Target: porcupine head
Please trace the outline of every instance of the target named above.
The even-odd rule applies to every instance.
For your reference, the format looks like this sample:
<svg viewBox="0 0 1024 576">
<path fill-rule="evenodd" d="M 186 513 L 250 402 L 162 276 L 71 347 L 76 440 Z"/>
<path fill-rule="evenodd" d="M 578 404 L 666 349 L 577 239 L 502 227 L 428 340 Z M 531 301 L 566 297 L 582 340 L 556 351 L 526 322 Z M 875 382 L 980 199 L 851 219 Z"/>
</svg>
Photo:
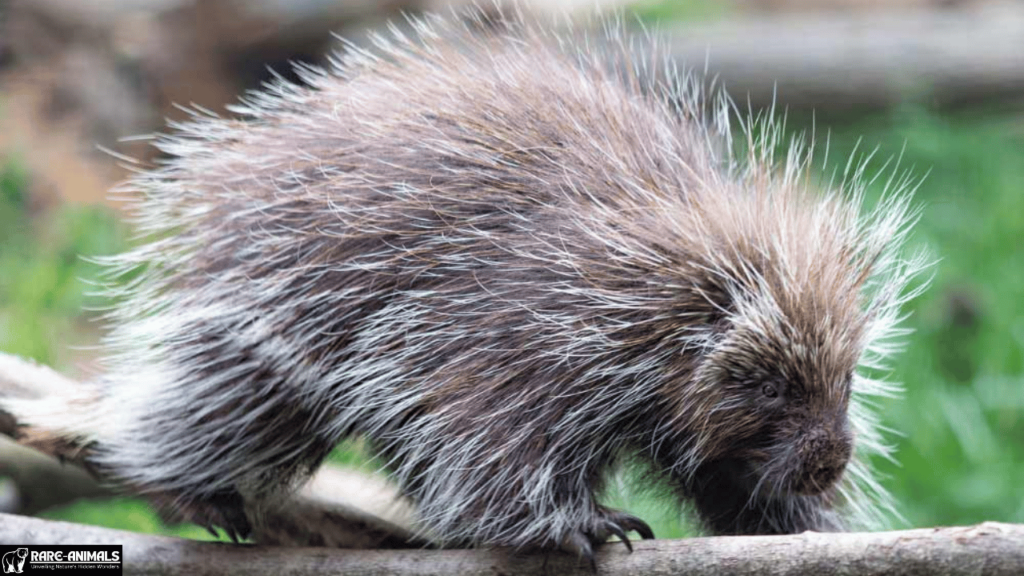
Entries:
<svg viewBox="0 0 1024 576">
<path fill-rule="evenodd" d="M 252 96 L 240 109 L 252 122 L 201 116 L 158 144 L 174 159 L 132 181 L 144 194 L 138 222 L 157 238 L 118 259 L 121 270 L 147 268 L 119 292 L 124 302 L 113 314 L 116 368 L 99 391 L 82 391 L 100 468 L 188 519 L 245 533 L 247 512 L 313 470 L 337 440 L 358 433 L 370 439 L 433 533 L 446 543 L 563 547 L 590 556 L 590 547 L 630 529 L 651 536 L 643 521 L 597 504 L 604 477 L 623 451 L 640 455 L 714 533 L 775 533 L 835 529 L 872 519 L 887 502 L 865 458 L 887 452 L 865 398 L 891 391 L 872 376 L 891 352 L 908 284 L 920 262 L 903 260 L 899 250 L 909 222 L 905 179 L 897 177 L 877 209 L 860 214 L 865 178 L 855 168 L 839 187 L 816 186 L 807 175 L 810 155 L 795 145 L 778 161 L 781 127 L 772 120 L 740 122 L 746 145 L 731 145 L 727 103 L 706 104 L 693 80 L 668 69 L 665 80 L 643 80 L 619 32 L 610 35 L 620 62 L 610 68 L 581 44 L 517 24 L 484 40 L 457 24 L 422 21 L 419 41 L 381 40 L 377 55 L 357 50 L 327 71 L 304 70 L 309 87 L 280 86 Z M 67 418 L 40 410 L 36 423 L 58 429 Z M 91 395 L 103 395 L 104 411 L 94 410 Z"/>
<path fill-rule="evenodd" d="M 688 307 L 706 314 L 690 346 L 700 349 L 668 394 L 676 442 L 666 442 L 660 460 L 681 483 L 705 525 L 715 533 L 738 534 L 776 533 L 878 526 L 894 509 L 868 469 L 867 454 L 887 455 L 875 418 L 864 406 L 866 396 L 891 394 L 894 387 L 860 372 L 879 369 L 892 351 L 899 306 L 905 300 L 904 285 L 921 263 L 901 261 L 892 248 L 905 231 L 906 199 L 892 199 L 867 218 L 857 216 L 860 190 L 826 193 L 807 189 L 807 181 L 787 176 L 786 168 L 770 177 L 756 171 L 773 163 L 764 156 L 741 177 L 751 195 L 701 197 L 700 222 L 687 221 L 683 242 L 694 245 L 691 278 L 697 279 L 692 296 L 705 301 Z"/>
</svg>

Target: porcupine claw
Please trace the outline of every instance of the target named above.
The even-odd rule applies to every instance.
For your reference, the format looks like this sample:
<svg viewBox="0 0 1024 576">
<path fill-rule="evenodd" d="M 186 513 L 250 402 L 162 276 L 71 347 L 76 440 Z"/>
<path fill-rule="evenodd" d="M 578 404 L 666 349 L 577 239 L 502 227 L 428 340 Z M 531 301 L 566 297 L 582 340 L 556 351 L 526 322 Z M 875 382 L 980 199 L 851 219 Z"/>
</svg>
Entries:
<svg viewBox="0 0 1024 576">
<path fill-rule="evenodd" d="M 653 531 L 645 521 L 633 515 L 620 511 L 612 509 L 604 509 L 603 520 L 609 533 L 617 536 L 626 544 L 631 552 L 633 547 L 623 532 L 633 531 L 638 533 L 642 539 L 655 539 Z"/>
<path fill-rule="evenodd" d="M 631 554 L 633 550 L 632 544 L 622 527 L 617 524 L 613 523 L 608 523 L 608 529 L 611 533 L 613 535 L 617 536 L 626 546 Z"/>
<path fill-rule="evenodd" d="M 225 490 L 216 494 L 206 502 L 210 507 L 209 513 L 213 514 L 218 518 L 216 524 L 220 525 L 235 544 L 248 537 L 252 531 L 251 525 L 244 511 L 244 504 L 241 496 L 235 490 Z"/>
<path fill-rule="evenodd" d="M 242 512 L 228 507 L 220 507 L 210 501 L 206 509 L 196 508 L 195 514 L 202 516 L 191 516 L 190 520 L 199 524 L 215 537 L 220 538 L 217 528 L 219 528 L 236 544 L 248 537 L 251 533 L 251 526 L 248 520 Z"/>
<path fill-rule="evenodd" d="M 586 560 L 592 572 L 596 574 L 597 569 L 593 546 L 589 537 L 582 531 L 577 531 L 564 540 L 561 547 L 565 551 L 575 555 L 582 560 Z"/>
<path fill-rule="evenodd" d="M 626 546 L 629 551 L 633 551 L 632 544 L 626 533 L 630 531 L 635 531 L 644 539 L 654 539 L 653 530 L 641 519 L 633 515 L 617 510 L 606 508 L 600 508 L 600 518 L 592 531 L 579 530 L 564 541 L 562 546 L 563 550 L 576 555 L 581 559 L 586 559 L 592 571 L 596 573 L 596 561 L 593 548 L 602 544 L 612 535 L 617 536 Z"/>
</svg>

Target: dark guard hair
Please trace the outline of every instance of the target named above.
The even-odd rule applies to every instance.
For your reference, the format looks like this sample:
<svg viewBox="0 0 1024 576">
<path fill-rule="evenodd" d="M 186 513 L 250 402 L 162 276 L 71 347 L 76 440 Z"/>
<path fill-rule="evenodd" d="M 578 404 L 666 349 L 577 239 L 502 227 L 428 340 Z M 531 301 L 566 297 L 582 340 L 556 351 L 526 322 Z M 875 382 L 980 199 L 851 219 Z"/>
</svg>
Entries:
<svg viewBox="0 0 1024 576">
<path fill-rule="evenodd" d="M 746 534 L 840 529 L 873 521 L 890 505 L 867 465 L 867 456 L 888 453 L 866 399 L 894 390 L 871 376 L 891 352 L 907 284 L 921 264 L 899 252 L 910 219 L 906 180 L 897 177 L 876 209 L 860 215 L 863 180 L 855 169 L 839 185 L 822 187 L 808 177 L 809 154 L 796 142 L 777 160 L 781 128 L 771 119 L 741 121 L 745 146 L 730 141 L 728 101 L 705 102 L 694 78 L 635 57 L 653 49 L 613 29 L 594 45 L 512 19 L 490 32 L 440 19 L 412 20 L 417 36 L 380 38 L 372 52 L 350 47 L 328 70 L 302 69 L 308 88 L 279 84 L 248 96 L 232 120 L 202 113 L 157 143 L 172 159 L 131 181 L 143 243 L 112 262 L 113 276 L 133 272 L 110 315 L 108 371 L 84 392 L 81 414 L 37 414 L 38 425 L 91 430 L 94 466 L 185 518 L 240 534 L 316 467 L 339 440 L 356 434 L 369 438 L 433 535 L 448 544 L 561 547 L 591 555 L 591 545 L 631 529 L 652 536 L 643 520 L 603 507 L 595 498 L 610 468 L 624 453 L 650 461 L 714 532 Z"/>
</svg>

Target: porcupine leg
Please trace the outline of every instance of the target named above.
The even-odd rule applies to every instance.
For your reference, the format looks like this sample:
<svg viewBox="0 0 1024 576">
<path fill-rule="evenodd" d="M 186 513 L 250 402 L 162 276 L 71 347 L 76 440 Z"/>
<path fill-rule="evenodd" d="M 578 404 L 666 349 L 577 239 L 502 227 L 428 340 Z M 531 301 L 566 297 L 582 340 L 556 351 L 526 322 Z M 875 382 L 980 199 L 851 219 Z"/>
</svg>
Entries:
<svg viewBox="0 0 1024 576">
<path fill-rule="evenodd" d="M 271 446 L 234 447 L 229 457 L 233 459 L 254 461 L 266 469 L 262 477 L 236 477 L 233 482 L 223 483 L 214 491 L 191 488 L 180 490 L 162 491 L 146 494 L 167 522 L 190 522 L 206 528 L 213 536 L 218 536 L 217 529 L 222 529 L 227 536 L 236 542 L 249 537 L 255 532 L 259 535 L 262 513 L 279 505 L 289 490 L 288 484 L 280 480 L 302 478 L 317 468 L 326 457 L 334 443 L 331 439 L 309 440 L 303 437 L 311 436 L 299 425 L 304 415 L 301 411 L 281 409 L 285 413 L 291 413 L 287 419 L 279 415 L 273 418 L 280 444 Z M 280 452 L 285 449 L 295 449 L 295 453 L 286 456 Z M 233 470 L 225 469 L 228 476 Z"/>
<path fill-rule="evenodd" d="M 612 536 L 617 536 L 631 553 L 633 549 L 627 532 L 637 532 L 643 540 L 655 538 L 653 531 L 645 521 L 629 513 L 598 504 L 594 495 L 601 491 L 602 473 L 610 464 L 612 457 L 607 455 L 593 459 L 590 463 L 590 471 L 584 486 L 577 484 L 578 478 L 568 477 L 556 479 L 551 486 L 552 491 L 563 503 L 569 514 L 577 518 L 578 523 L 575 529 L 561 539 L 560 548 L 587 562 L 591 569 L 596 572 L 595 549 L 605 543 Z M 563 470 L 574 470 L 570 462 L 565 462 Z M 573 454 L 593 452 L 592 450 L 580 448 L 579 452 L 569 452 Z M 572 513 L 574 507 L 578 510 L 583 507 L 584 513 Z M 568 461 L 573 461 L 577 459 L 569 456 Z M 586 492 L 582 499 L 580 492 Z"/>
<path fill-rule="evenodd" d="M 152 501 L 165 520 L 194 522 L 212 531 L 221 527 L 233 540 L 248 537 L 263 514 L 285 500 L 289 491 L 318 467 L 339 438 L 332 424 L 332 410 L 295 393 L 302 386 L 282 350 L 291 350 L 279 342 L 271 347 L 246 331 L 250 325 L 216 325 L 209 322 L 198 326 L 187 324 L 176 329 L 177 347 L 145 363 L 106 375 L 105 412 L 123 415 L 98 432 L 95 465 L 114 482 Z M 320 374 L 307 371 L 306 378 L 319 378 Z"/>
<path fill-rule="evenodd" d="M 830 490 L 821 495 L 807 496 L 791 494 L 754 494 L 752 490 L 756 483 L 745 480 L 743 474 L 737 471 L 738 464 L 730 462 L 718 462 L 704 466 L 696 476 L 699 480 L 687 489 L 705 526 L 715 534 L 726 535 L 781 534 L 799 533 L 807 530 L 822 531 L 836 531 L 841 528 L 836 515 L 830 505 L 832 494 Z"/>
<path fill-rule="evenodd" d="M 234 543 L 252 536 L 256 538 L 268 527 L 262 523 L 263 513 L 279 507 L 290 489 L 285 485 L 265 485 L 266 491 L 240 490 L 237 484 L 223 485 L 214 492 L 202 491 L 192 488 L 178 490 L 152 491 L 145 487 L 142 493 L 154 506 L 164 521 L 170 523 L 190 522 L 203 527 L 215 537 L 219 537 L 217 530 L 221 529 Z M 301 454 L 269 469 L 283 478 L 302 478 L 319 466 L 330 450 L 331 444 L 326 443 L 308 448 Z M 266 456 L 253 452 L 248 457 L 255 459 Z M 296 467 L 300 467 L 308 472 L 295 472 Z M 291 443 L 297 447 L 299 443 Z"/>
<path fill-rule="evenodd" d="M 635 530 L 644 540 L 655 537 L 651 529 L 641 518 L 597 504 L 595 496 L 599 491 L 602 472 L 609 466 L 610 458 L 595 456 L 591 448 L 565 449 L 563 454 L 546 453 L 533 443 L 505 453 L 515 456 L 514 464 L 507 458 L 494 458 L 492 449 L 482 442 L 455 442 L 445 441 L 415 444 L 395 443 L 378 446 L 378 452 L 397 465 L 397 474 L 402 480 L 402 489 L 418 506 L 421 516 L 449 547 L 480 545 L 510 546 L 521 549 L 560 549 L 595 566 L 594 550 L 612 536 L 618 536 L 632 550 L 627 533 Z M 452 462 L 475 462 L 490 461 L 487 467 L 451 465 Z M 589 457 L 590 472 L 580 472 L 581 454 Z M 434 438 L 451 438 L 444 434 L 435 433 Z M 476 449 L 484 449 L 486 454 L 477 454 Z M 500 437 L 496 432 L 486 437 Z"/>
</svg>

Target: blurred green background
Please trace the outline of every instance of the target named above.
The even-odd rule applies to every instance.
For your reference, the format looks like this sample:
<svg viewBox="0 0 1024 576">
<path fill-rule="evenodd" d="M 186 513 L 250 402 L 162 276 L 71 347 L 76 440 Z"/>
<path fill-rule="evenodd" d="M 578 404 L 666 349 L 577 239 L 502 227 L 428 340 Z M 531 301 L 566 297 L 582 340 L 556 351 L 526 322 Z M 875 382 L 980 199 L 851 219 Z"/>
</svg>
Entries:
<svg viewBox="0 0 1024 576">
<path fill-rule="evenodd" d="M 905 383 L 905 396 L 882 404 L 886 424 L 894 429 L 895 463 L 882 461 L 876 465 L 907 521 L 894 527 L 966 524 L 990 520 L 1024 523 L 1024 292 L 1024 114 L 1018 109 L 976 107 L 954 112 L 937 112 L 922 104 L 909 104 L 885 111 L 813 120 L 817 151 L 827 150 L 829 165 L 842 167 L 850 156 L 877 147 L 879 152 L 869 171 L 881 169 L 887 156 L 901 156 L 901 166 L 924 178 L 915 196 L 923 214 L 909 241 L 911 249 L 925 248 L 936 260 L 932 286 L 909 306 L 907 352 L 896 358 L 890 379 Z M 112 253 L 126 246 L 129 231 L 116 210 L 107 206 L 60 203 L 37 207 L 27 192 L 31 184 L 18 156 L 0 158 L 0 350 L 26 356 L 65 370 L 89 359 L 99 331 L 90 310 L 103 304 L 87 295 L 98 269 L 82 257 Z M 46 512 L 44 516 L 143 531 L 166 531 L 145 504 L 128 498 L 102 502 L 82 502 Z M 660 538 L 693 533 L 656 495 L 612 499 L 651 521 Z M 788 131 L 811 132 L 812 119 L 789 117 Z M 187 527 L 172 532 L 207 539 L 203 530 Z"/>
</svg>

